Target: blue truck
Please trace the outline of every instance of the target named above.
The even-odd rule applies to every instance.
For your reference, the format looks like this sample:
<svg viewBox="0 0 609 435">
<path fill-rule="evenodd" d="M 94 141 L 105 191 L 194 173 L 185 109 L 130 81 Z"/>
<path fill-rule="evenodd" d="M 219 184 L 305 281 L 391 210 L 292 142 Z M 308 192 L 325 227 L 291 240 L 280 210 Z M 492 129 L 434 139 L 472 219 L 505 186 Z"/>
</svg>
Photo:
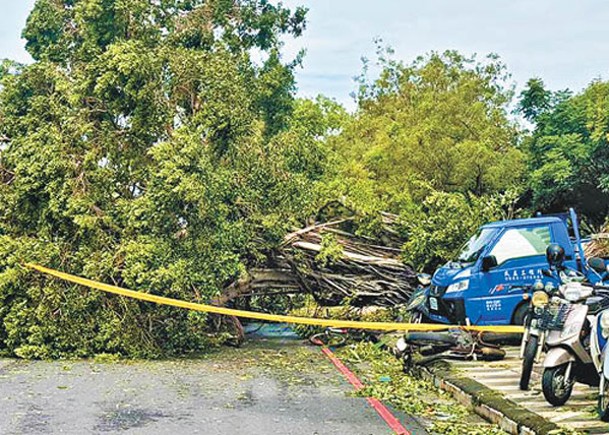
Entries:
<svg viewBox="0 0 609 435">
<path fill-rule="evenodd" d="M 553 279 L 542 274 L 542 270 L 548 267 L 545 254 L 547 246 L 551 243 L 557 243 L 565 249 L 565 266 L 582 273 L 593 283 L 600 279 L 600 274 L 587 265 L 576 214 L 572 208 L 569 213 L 522 219 L 507 220 L 482 225 L 463 247 L 458 257 L 437 269 L 429 281 L 414 294 L 408 307 L 428 321 L 455 324 L 490 325 L 522 324 L 526 314 L 529 295 L 525 289 L 539 280 L 545 283 Z"/>
</svg>

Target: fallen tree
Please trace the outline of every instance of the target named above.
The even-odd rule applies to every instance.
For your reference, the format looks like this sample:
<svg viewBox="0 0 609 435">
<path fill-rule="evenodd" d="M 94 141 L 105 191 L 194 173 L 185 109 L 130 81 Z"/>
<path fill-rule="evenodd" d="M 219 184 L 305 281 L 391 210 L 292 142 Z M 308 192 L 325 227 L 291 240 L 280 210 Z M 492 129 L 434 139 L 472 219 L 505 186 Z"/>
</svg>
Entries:
<svg viewBox="0 0 609 435">
<path fill-rule="evenodd" d="M 382 246 L 375 239 L 357 234 L 348 228 L 353 227 L 353 218 L 347 218 L 324 223 L 318 223 L 293 232 L 286 235 L 282 244 L 270 255 L 270 259 L 265 268 L 250 269 L 247 276 L 231 284 L 214 302 L 223 305 L 235 299 L 263 295 L 286 294 L 311 294 L 320 305 L 337 305 L 347 302 L 353 306 L 378 306 L 391 307 L 406 303 L 416 285 L 416 274 L 412 267 L 403 263 L 400 258 L 401 241 L 394 228 L 397 216 L 386 213 L 382 214 L 382 236 L 378 238 L 387 242 Z"/>
</svg>

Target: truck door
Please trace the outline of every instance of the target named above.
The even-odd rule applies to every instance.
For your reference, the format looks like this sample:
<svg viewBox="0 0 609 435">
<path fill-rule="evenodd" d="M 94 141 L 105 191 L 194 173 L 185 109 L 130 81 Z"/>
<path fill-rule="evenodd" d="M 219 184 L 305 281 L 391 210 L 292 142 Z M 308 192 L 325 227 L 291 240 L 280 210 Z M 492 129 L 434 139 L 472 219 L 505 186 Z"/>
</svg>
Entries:
<svg viewBox="0 0 609 435">
<path fill-rule="evenodd" d="M 495 323 L 510 324 L 515 308 L 523 300 L 523 292 L 520 286 L 532 284 L 538 279 L 544 280 L 541 270 L 547 267 L 545 252 L 548 245 L 552 240 L 551 230 L 549 225 L 532 226 L 508 228 L 501 234 L 487 255 L 493 255 L 497 260 L 498 266 L 486 272 L 480 272 L 480 297 L 472 299 L 471 303 L 476 305 L 473 311 L 480 313 L 480 323 Z M 467 313 L 471 311 L 466 307 Z"/>
</svg>

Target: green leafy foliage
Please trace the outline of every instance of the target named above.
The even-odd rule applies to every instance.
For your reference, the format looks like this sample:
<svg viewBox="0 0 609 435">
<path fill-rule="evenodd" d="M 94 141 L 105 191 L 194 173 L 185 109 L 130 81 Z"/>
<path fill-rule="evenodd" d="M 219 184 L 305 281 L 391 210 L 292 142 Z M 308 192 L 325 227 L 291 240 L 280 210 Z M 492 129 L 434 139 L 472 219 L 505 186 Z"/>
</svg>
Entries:
<svg viewBox="0 0 609 435">
<path fill-rule="evenodd" d="M 609 83 L 595 80 L 580 94 L 572 95 L 568 92 L 551 93 L 543 88 L 543 83 L 539 81 L 530 81 L 522 96 L 521 109 L 525 115 L 536 115 L 532 119 L 536 124 L 533 134 L 526 142 L 531 178 L 530 184 L 533 200 L 533 206 L 543 210 L 562 211 L 569 207 L 574 206 L 596 223 L 602 223 L 609 212 L 609 148 L 608 144 L 609 124 Z"/>
<path fill-rule="evenodd" d="M 323 267 L 334 263 L 341 258 L 344 250 L 342 245 L 338 241 L 335 235 L 331 234 L 325 234 L 322 238 L 321 249 L 319 253 L 315 258 L 316 262 L 317 262 Z"/>
<path fill-rule="evenodd" d="M 454 254 L 480 224 L 510 215 L 507 210 L 518 196 L 525 178 L 525 155 L 519 146 L 519 134 L 516 124 L 510 119 L 507 108 L 512 96 L 505 67 L 494 55 L 481 60 L 465 57 L 456 52 L 432 53 L 407 64 L 392 60 L 390 51 L 379 47 L 378 63 L 382 71 L 376 80 L 367 79 L 367 62 L 360 80 L 357 112 L 341 123 L 340 134 L 326 138 L 333 164 L 328 171 L 328 181 L 322 188 L 327 196 L 333 196 L 358 213 L 358 232 L 375 236 L 381 226 L 381 210 L 400 214 L 402 236 L 408 240 L 403 249 L 405 260 L 413 263 L 417 268 L 430 270 L 442 262 L 454 258 Z"/>
<path fill-rule="evenodd" d="M 358 96 L 359 110 L 335 140 L 330 142 L 341 160 L 342 185 L 338 185 L 353 202 L 365 209 L 382 206 L 397 212 L 426 197 L 431 190 L 451 192 L 472 193 L 478 196 L 508 189 L 521 181 L 524 162 L 522 152 L 516 147 L 517 131 L 515 125 L 508 119 L 506 108 L 511 96 L 511 90 L 504 84 L 506 78 L 505 67 L 493 56 L 482 63 L 450 51 L 442 54 L 433 53 L 408 65 L 393 61 L 380 54 L 381 75 L 377 80 L 370 82 L 363 75 Z"/>
<path fill-rule="evenodd" d="M 358 395 L 364 397 L 375 397 L 392 406 L 409 414 L 422 417 L 428 421 L 429 428 L 432 433 L 443 434 L 469 434 L 473 435 L 492 434 L 500 435 L 505 433 L 498 427 L 490 424 L 471 424 L 472 418 L 471 411 L 464 406 L 457 403 L 446 393 L 434 386 L 432 382 L 423 380 L 404 373 L 401 362 L 389 353 L 370 343 L 361 343 L 338 350 L 339 356 L 351 366 L 357 369 L 366 387 L 358 391 Z"/>
<path fill-rule="evenodd" d="M 479 224 L 513 215 L 518 196 L 524 196 L 518 205 L 560 211 L 574 205 L 600 223 L 609 211 L 608 84 L 597 80 L 579 95 L 546 90 L 541 79 L 532 79 L 521 95 L 519 109 L 536 130 L 525 140 L 508 111 L 513 94 L 506 68 L 494 54 L 481 59 L 450 51 L 422 56 L 410 63 L 394 61 L 389 49 L 378 48 L 379 77 L 370 80 L 366 61 L 356 96 L 358 107 L 352 115 L 330 98 L 296 99 L 294 74 L 303 54 L 287 62 L 281 56 L 282 37 L 302 34 L 307 10 L 261 0 L 37 0 L 23 33 L 35 63 L 25 66 L 5 60 L 0 66 L 0 349 L 7 353 L 40 358 L 98 354 L 155 356 L 199 351 L 215 344 L 205 315 L 129 301 L 65 285 L 25 271 L 18 264 L 32 260 L 106 282 L 191 301 L 208 301 L 252 265 L 264 264 L 287 231 L 316 219 L 331 218 L 345 210 L 356 215 L 352 225 L 358 234 L 381 238 L 384 210 L 400 215 L 397 236 L 404 237 L 403 259 L 427 271 L 453 256 Z M 317 260 L 324 265 L 340 256 L 339 245 L 326 237 Z M 254 307 L 294 308 L 291 299 L 276 303 L 254 299 Z"/>
<path fill-rule="evenodd" d="M 298 62 L 282 64 L 279 41 L 282 34 L 299 35 L 304 27 L 304 11 L 253 0 L 238 1 L 37 0 L 24 31 L 28 49 L 37 62 L 24 67 L 4 63 L 1 70 L 0 113 L 0 209 L 0 346 L 17 356 L 41 358 L 105 353 L 130 356 L 158 356 L 200 351 L 214 344 L 204 314 L 130 301 L 67 285 L 23 270 L 18 264 L 31 260 L 105 282 L 185 300 L 206 302 L 265 254 L 291 227 L 296 226 L 314 209 L 314 183 L 322 170 L 323 161 L 317 158 L 320 133 L 292 124 L 292 112 L 298 108 L 294 98 L 293 69 Z M 250 59 L 252 48 L 266 57 L 259 65 Z"/>
<path fill-rule="evenodd" d="M 514 218 L 514 206 L 517 196 L 513 190 L 506 193 L 483 197 L 477 197 L 471 194 L 437 192 L 431 193 L 415 211 L 410 211 L 402 214 L 402 227 L 408 239 L 403 248 L 403 259 L 419 268 L 431 271 L 445 260 L 455 260 L 462 246 L 468 237 L 472 235 L 478 227 L 488 222 L 504 219 Z"/>
</svg>

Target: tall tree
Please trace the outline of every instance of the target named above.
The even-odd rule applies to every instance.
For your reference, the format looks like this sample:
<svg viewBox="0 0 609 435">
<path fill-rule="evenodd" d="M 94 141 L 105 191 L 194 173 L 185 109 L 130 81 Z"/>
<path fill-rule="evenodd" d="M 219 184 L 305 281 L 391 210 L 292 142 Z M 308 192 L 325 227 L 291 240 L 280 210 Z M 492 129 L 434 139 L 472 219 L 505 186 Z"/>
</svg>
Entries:
<svg viewBox="0 0 609 435">
<path fill-rule="evenodd" d="M 129 355 L 156 355 L 202 349 L 209 344 L 204 315 L 125 301 L 57 283 L 21 270 L 19 263 L 25 260 L 36 261 L 97 279 L 188 300 L 206 301 L 242 272 L 247 263 L 259 260 L 281 231 L 307 215 L 313 196 L 308 165 L 296 171 L 290 162 L 316 141 L 312 136 L 297 147 L 285 140 L 294 103 L 293 63 L 281 63 L 281 35 L 299 36 L 305 25 L 305 9 L 290 9 L 260 0 L 37 0 L 23 33 L 35 63 L 21 68 L 3 68 L 0 97 L 0 203 L 0 346 L 18 355 L 40 357 L 116 352 Z M 260 66 L 250 59 L 253 49 L 267 58 Z"/>
<path fill-rule="evenodd" d="M 493 56 L 480 62 L 449 51 L 442 54 L 435 53 L 419 58 L 409 66 L 392 60 L 382 51 L 380 57 L 381 74 L 377 80 L 370 81 L 363 75 L 357 97 L 358 109 L 351 122 L 346 124 L 340 136 L 330 142 L 342 164 L 338 181 L 346 196 L 365 208 L 374 204 L 400 213 L 414 202 L 420 203 L 431 191 L 470 193 L 478 196 L 507 190 L 521 181 L 524 163 L 523 153 L 517 148 L 518 130 L 508 116 L 507 105 L 513 92 L 506 84 L 507 75 L 504 66 Z"/>
<path fill-rule="evenodd" d="M 531 187 L 534 206 L 541 209 L 553 211 L 563 211 L 573 205 L 597 223 L 601 223 L 609 213 L 609 135 L 609 83 L 595 80 L 580 94 L 573 96 L 569 92 L 553 93 L 553 104 L 535 118 L 536 124 L 532 137 L 525 143 L 529 153 L 529 165 L 531 173 Z"/>
<path fill-rule="evenodd" d="M 543 81 L 539 78 L 531 78 L 527 83 L 525 89 L 521 92 L 518 107 L 519 112 L 530 122 L 535 122 L 539 116 L 551 108 L 552 102 L 552 94 L 550 91 L 546 90 Z"/>
</svg>

